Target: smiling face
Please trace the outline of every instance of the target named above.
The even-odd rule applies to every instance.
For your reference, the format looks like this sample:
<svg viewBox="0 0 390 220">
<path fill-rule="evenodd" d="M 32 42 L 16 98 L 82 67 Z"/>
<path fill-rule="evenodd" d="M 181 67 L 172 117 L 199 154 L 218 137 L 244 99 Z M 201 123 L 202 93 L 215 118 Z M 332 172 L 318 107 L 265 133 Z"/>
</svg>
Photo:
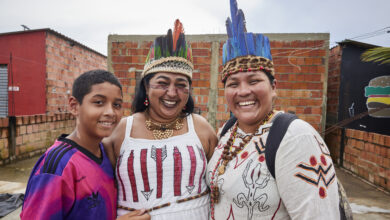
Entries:
<svg viewBox="0 0 390 220">
<path fill-rule="evenodd" d="M 106 82 L 102 83 L 91 86 L 91 91 L 83 97 L 82 104 L 81 104 L 72 96 L 70 99 L 70 105 L 72 113 L 76 116 L 78 134 L 79 132 L 83 137 L 87 136 L 93 139 L 101 139 L 110 135 L 115 127 L 119 122 L 122 116 L 122 94 L 120 88 L 116 85 Z"/>
<path fill-rule="evenodd" d="M 272 109 L 272 104 L 273 100 L 276 96 L 276 79 L 271 86 L 271 84 L 269 79 L 263 71 L 258 71 L 254 72 L 240 72 L 229 76 L 226 81 L 225 86 L 225 96 L 229 108 L 238 120 L 239 126 L 242 130 L 248 133 L 252 133 L 256 131 L 259 125 L 259 124 Z"/>
<path fill-rule="evenodd" d="M 156 73 L 150 80 L 148 85 L 146 85 L 146 90 L 147 96 L 149 100 L 149 113 L 152 118 L 160 122 L 166 122 L 171 121 L 177 118 L 182 111 L 187 102 L 189 98 L 190 84 L 187 77 L 181 74 L 169 73 L 161 72 L 163 73 Z"/>
</svg>

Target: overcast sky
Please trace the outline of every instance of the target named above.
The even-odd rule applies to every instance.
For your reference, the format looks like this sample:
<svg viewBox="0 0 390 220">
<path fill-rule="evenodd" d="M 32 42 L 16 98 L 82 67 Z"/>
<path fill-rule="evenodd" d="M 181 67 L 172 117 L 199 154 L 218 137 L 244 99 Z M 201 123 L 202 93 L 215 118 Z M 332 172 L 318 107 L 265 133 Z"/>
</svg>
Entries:
<svg viewBox="0 0 390 220">
<path fill-rule="evenodd" d="M 118 34 L 122 35 L 131 34 L 165 34 L 168 29 L 173 27 L 174 20 L 178 18 L 182 21 L 186 34 L 226 34 L 225 21 L 230 14 L 229 0 L 91 0 L 0 0 L 0 33 L 19 31 L 23 30 L 22 24 L 27 26 L 31 29 L 50 28 L 107 56 L 107 40 L 109 34 Z M 238 0 L 238 7 L 244 11 L 248 32 L 261 33 L 330 33 L 330 47 L 345 39 L 351 39 L 376 45 L 390 47 L 390 19 L 390 0 Z M 363 35 L 371 38 L 354 38 Z"/>
</svg>

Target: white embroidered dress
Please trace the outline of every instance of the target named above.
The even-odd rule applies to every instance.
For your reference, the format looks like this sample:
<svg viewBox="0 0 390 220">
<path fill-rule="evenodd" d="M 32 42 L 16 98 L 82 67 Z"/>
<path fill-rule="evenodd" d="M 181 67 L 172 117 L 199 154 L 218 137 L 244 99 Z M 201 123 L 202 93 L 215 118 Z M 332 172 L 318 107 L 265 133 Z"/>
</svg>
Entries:
<svg viewBox="0 0 390 220">
<path fill-rule="evenodd" d="M 118 205 L 136 209 L 148 209 L 165 204 L 169 202 L 170 206 L 154 210 L 150 214 L 153 220 L 167 219 L 171 220 L 178 219 L 182 220 L 201 219 L 208 219 L 209 215 L 209 196 L 208 194 L 199 198 L 177 204 L 175 201 L 195 196 L 206 191 L 207 187 L 205 181 L 205 177 L 207 160 L 201 143 L 195 131 L 192 116 L 187 116 L 188 128 L 187 133 L 162 140 L 137 139 L 130 137 L 133 120 L 132 116 L 127 117 L 126 134 L 120 150 L 120 156 L 117 161 L 117 165 L 115 171 L 118 184 Z M 117 211 L 118 216 L 125 214 L 127 211 L 119 208 Z"/>
<path fill-rule="evenodd" d="M 328 149 L 319 134 L 307 123 L 298 119 L 292 122 L 276 154 L 275 169 L 276 181 L 271 175 L 266 164 L 264 151 L 269 129 L 272 123 L 265 124 L 258 129 L 255 136 L 239 154 L 228 163 L 224 174 L 220 175 L 217 182 L 220 189 L 220 202 L 214 206 L 215 219 L 300 219 L 339 219 L 339 204 L 337 180 L 335 174 L 335 170 Z M 207 167 L 207 180 L 209 185 L 211 178 L 211 173 L 215 169 L 216 164 L 222 153 L 223 148 L 230 136 L 232 127 L 221 139 Z M 236 138 L 233 146 L 238 146 L 242 139 Z M 238 134 L 243 137 L 247 134 L 238 128 Z M 261 153 L 255 148 L 256 144 L 259 148 Z"/>
</svg>

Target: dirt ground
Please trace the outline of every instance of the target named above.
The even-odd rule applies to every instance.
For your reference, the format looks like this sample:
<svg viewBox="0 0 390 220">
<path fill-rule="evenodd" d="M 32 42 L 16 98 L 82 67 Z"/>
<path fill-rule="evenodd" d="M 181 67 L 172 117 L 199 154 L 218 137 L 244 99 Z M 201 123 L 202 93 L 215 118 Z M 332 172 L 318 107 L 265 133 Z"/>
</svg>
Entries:
<svg viewBox="0 0 390 220">
<path fill-rule="evenodd" d="M 342 183 L 347 193 L 353 211 L 354 219 L 359 220 L 367 219 L 380 220 L 390 219 L 390 193 L 379 190 L 347 172 L 341 169 L 336 169 L 337 175 L 339 179 Z M 24 193 L 27 181 L 31 171 L 35 163 L 38 159 L 38 156 L 30 159 L 0 167 L 0 193 Z M 19 219 L 21 208 L 20 208 L 1 219 L 4 220 L 12 220 Z"/>
</svg>

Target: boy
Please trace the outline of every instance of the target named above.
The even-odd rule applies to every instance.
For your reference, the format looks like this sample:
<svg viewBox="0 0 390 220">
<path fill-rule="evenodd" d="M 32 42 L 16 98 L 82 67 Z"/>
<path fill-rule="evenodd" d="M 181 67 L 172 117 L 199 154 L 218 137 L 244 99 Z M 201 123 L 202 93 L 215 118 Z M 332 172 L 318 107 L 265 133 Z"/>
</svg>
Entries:
<svg viewBox="0 0 390 220">
<path fill-rule="evenodd" d="M 22 211 L 20 215 L 21 219 L 115 219 L 117 194 L 113 169 L 101 143 L 102 138 L 109 136 L 122 117 L 122 86 L 116 77 L 111 73 L 104 70 L 92 70 L 82 74 L 74 81 L 72 95 L 69 99 L 70 112 L 76 117 L 76 126 L 73 132 L 68 135 L 62 134 L 38 161 L 33 169 L 28 182 Z M 137 215 L 143 215 L 139 211 Z"/>
</svg>

